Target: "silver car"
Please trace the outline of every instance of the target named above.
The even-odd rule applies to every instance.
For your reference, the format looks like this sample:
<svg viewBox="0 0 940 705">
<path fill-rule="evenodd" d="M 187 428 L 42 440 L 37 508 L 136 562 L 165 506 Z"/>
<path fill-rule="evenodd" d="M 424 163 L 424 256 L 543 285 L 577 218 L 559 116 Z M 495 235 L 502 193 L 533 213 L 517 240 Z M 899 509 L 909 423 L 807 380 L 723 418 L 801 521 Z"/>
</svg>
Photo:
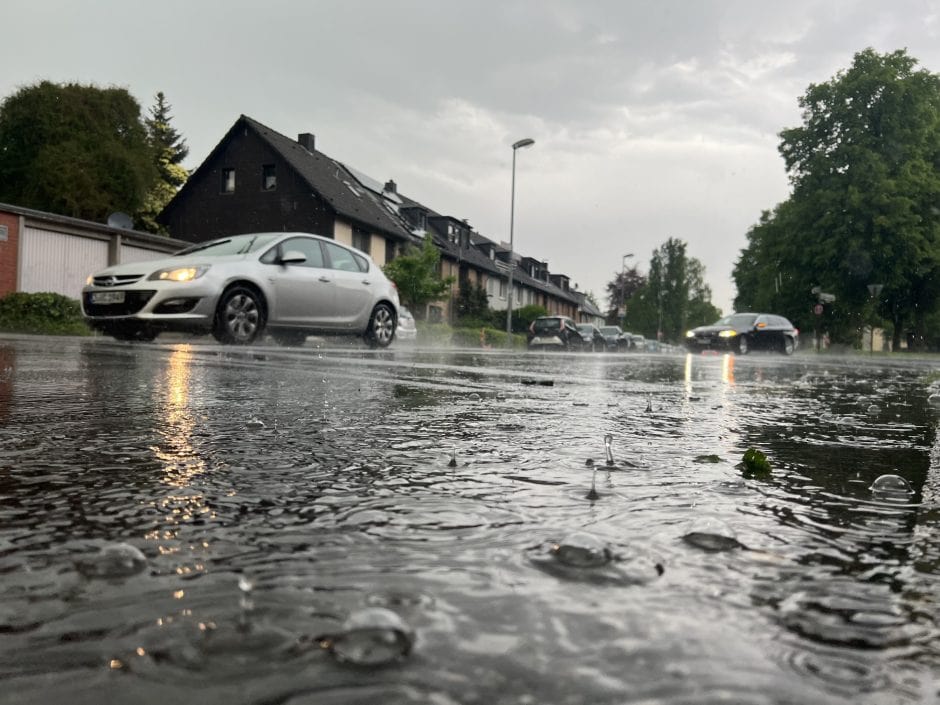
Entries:
<svg viewBox="0 0 940 705">
<path fill-rule="evenodd" d="M 250 344 L 267 331 L 278 344 L 301 345 L 308 334 L 362 335 L 371 346 L 387 347 L 394 338 L 398 316 L 399 298 L 395 287 L 367 254 L 324 237 L 303 233 L 258 233 L 227 237 L 195 245 L 165 259 L 113 266 L 89 276 L 82 293 L 82 310 L 88 325 L 121 340 L 152 340 L 162 331 L 209 332 L 222 344 Z"/>
</svg>

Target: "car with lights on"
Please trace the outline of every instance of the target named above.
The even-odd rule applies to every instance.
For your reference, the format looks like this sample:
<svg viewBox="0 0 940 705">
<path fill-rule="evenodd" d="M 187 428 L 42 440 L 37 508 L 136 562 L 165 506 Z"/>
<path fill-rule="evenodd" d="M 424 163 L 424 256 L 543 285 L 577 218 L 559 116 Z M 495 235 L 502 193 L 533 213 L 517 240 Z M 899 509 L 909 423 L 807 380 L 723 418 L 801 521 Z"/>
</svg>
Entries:
<svg viewBox="0 0 940 705">
<path fill-rule="evenodd" d="M 273 232 L 237 235 L 196 244 L 168 258 L 115 265 L 89 276 L 80 298 L 85 321 L 93 328 L 120 340 L 150 341 L 163 331 L 210 333 L 222 344 L 251 344 L 267 333 L 280 345 L 301 345 L 309 334 L 361 335 L 372 347 L 387 347 L 393 340 L 399 313 L 399 298 L 395 286 L 367 254 L 324 237 L 306 233 Z"/>
<path fill-rule="evenodd" d="M 697 327 L 687 332 L 685 344 L 689 351 L 696 352 L 709 350 L 730 351 L 743 355 L 755 350 L 764 350 L 781 352 L 787 355 L 792 354 L 798 346 L 799 332 L 786 318 L 778 315 L 762 313 L 733 313 L 710 325 Z"/>
</svg>

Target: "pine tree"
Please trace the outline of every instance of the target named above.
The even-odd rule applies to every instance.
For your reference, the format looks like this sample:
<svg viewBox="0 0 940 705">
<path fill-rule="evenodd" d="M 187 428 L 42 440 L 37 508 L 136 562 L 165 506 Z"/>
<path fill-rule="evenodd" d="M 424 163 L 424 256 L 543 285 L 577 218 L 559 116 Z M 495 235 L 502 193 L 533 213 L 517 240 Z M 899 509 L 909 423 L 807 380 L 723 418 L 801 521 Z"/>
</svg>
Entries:
<svg viewBox="0 0 940 705">
<path fill-rule="evenodd" d="M 181 164 L 188 154 L 189 149 L 180 133 L 170 124 L 172 119 L 169 106 L 162 91 L 156 94 L 154 104 L 149 111 L 150 116 L 145 121 L 149 141 L 153 150 L 155 165 L 159 176 L 147 196 L 143 207 L 137 217 L 139 227 L 152 232 L 163 232 L 162 228 L 156 221 L 157 216 L 188 178 L 188 172 Z"/>
</svg>

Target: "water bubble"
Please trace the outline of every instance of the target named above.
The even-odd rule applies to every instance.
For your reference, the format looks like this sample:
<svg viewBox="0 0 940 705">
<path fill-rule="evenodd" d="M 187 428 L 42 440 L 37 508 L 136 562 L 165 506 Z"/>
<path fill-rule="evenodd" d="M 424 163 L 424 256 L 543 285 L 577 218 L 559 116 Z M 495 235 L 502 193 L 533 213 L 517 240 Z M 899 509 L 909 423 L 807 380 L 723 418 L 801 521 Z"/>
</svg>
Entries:
<svg viewBox="0 0 940 705">
<path fill-rule="evenodd" d="M 477 402 L 481 401 L 482 398 L 480 394 L 475 392 L 473 392 L 467 395 L 467 399 L 470 401 Z"/>
<path fill-rule="evenodd" d="M 245 428 L 250 430 L 254 430 L 261 429 L 265 428 L 265 423 L 261 420 L 256 417 L 251 419 L 245 423 Z"/>
<path fill-rule="evenodd" d="M 331 653 L 338 661 L 358 665 L 372 666 L 388 664 L 407 656 L 413 648 L 415 637 L 413 629 L 405 623 L 397 613 L 382 607 L 371 607 L 356 612 L 349 616 L 342 626 L 338 634 L 319 638 L 320 645 Z"/>
<path fill-rule="evenodd" d="M 940 393 L 935 393 L 930 395 L 929 395 L 927 400 L 929 405 L 936 407 L 940 407 Z"/>
<path fill-rule="evenodd" d="M 78 562 L 77 567 L 80 572 L 87 577 L 108 579 L 128 577 L 139 573 L 147 567 L 147 558 L 138 548 L 126 543 L 118 543 L 105 546 L 96 554 Z"/>
<path fill-rule="evenodd" d="M 871 415 L 875 415 L 881 413 L 881 407 L 876 404 L 872 404 L 867 407 L 867 413 Z"/>
<path fill-rule="evenodd" d="M 599 567 L 608 564 L 612 559 L 612 553 L 605 542 L 598 537 L 585 532 L 575 532 L 559 542 L 552 545 L 551 550 L 553 556 L 559 562 L 572 567 L 587 568 Z"/>
<path fill-rule="evenodd" d="M 686 543 L 709 552 L 713 552 L 731 550 L 744 547 L 737 539 L 734 531 L 723 521 L 713 518 L 701 518 L 692 522 L 683 538 Z"/>
<path fill-rule="evenodd" d="M 892 501 L 906 501 L 914 494 L 914 490 L 906 479 L 896 474 L 885 474 L 878 477 L 872 484 L 869 489 L 877 498 Z"/>
</svg>

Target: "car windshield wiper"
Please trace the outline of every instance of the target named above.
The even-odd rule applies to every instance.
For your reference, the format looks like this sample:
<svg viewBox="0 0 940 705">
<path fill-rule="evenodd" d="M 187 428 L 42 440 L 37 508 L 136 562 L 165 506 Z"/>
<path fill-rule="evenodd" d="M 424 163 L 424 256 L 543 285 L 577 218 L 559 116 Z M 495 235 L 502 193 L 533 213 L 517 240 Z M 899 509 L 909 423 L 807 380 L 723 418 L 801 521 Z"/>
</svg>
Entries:
<svg viewBox="0 0 940 705">
<path fill-rule="evenodd" d="M 257 236 L 253 236 L 246 245 L 237 252 L 237 254 L 242 254 L 250 252 L 253 245 L 257 238 Z"/>
<path fill-rule="evenodd" d="M 198 244 L 177 252 L 174 256 L 183 256 L 219 245 L 231 242 L 231 240 L 223 240 L 221 241 L 215 241 Z"/>
</svg>

